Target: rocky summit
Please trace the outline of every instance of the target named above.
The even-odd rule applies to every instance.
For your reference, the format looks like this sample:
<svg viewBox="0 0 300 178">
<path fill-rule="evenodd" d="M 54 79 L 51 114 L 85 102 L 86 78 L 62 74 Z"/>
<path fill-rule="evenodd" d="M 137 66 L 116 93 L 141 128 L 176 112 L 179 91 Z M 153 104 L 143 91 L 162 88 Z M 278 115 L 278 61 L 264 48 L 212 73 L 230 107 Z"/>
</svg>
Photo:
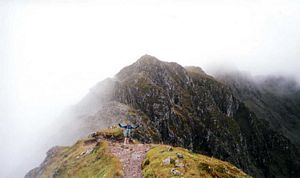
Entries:
<svg viewBox="0 0 300 178">
<path fill-rule="evenodd" d="M 229 162 L 254 177 L 300 177 L 300 155 L 294 140 L 279 129 L 274 129 L 275 119 L 271 122 L 255 109 L 248 104 L 244 99 L 232 86 L 207 74 L 200 67 L 183 67 L 173 62 L 163 62 L 152 56 L 144 55 L 133 64 L 124 68 L 113 78 L 109 78 L 97 84 L 90 91 L 72 110 L 74 118 L 73 123 L 78 122 L 80 127 L 74 130 L 71 134 L 82 136 L 95 131 L 104 126 L 110 126 L 122 122 L 126 119 L 133 123 L 142 126 L 134 132 L 134 138 L 143 143 L 157 143 L 181 147 L 185 148 L 193 152 L 208 155 Z M 284 116 L 278 116 L 279 124 L 284 123 Z"/>
</svg>

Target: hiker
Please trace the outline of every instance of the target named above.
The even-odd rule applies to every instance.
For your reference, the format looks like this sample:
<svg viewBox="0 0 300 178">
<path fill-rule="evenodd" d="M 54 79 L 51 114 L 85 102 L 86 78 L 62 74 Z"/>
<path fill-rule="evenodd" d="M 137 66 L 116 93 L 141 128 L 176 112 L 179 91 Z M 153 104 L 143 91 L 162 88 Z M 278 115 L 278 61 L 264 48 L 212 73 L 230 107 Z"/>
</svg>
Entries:
<svg viewBox="0 0 300 178">
<path fill-rule="evenodd" d="M 131 130 L 134 129 L 138 128 L 139 126 L 140 125 L 133 126 L 131 125 L 126 121 L 124 125 L 119 123 L 119 126 L 122 128 L 124 128 L 123 135 L 124 133 L 124 145 L 129 144 L 129 141 L 131 137 Z"/>
</svg>

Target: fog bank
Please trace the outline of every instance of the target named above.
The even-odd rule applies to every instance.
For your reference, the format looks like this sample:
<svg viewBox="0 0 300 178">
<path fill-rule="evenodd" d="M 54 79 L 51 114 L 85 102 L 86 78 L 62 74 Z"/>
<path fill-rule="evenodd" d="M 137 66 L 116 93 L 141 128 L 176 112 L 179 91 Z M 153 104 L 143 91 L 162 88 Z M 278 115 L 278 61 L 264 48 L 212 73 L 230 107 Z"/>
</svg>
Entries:
<svg viewBox="0 0 300 178">
<path fill-rule="evenodd" d="M 0 137 L 2 145 L 0 149 L 0 159 L 2 163 L 0 170 L 0 177 L 23 177 L 26 172 L 41 163 L 48 148 L 61 140 L 48 140 L 64 121 L 59 117 L 63 111 L 74 105 L 98 82 L 108 77 L 113 77 L 119 70 L 135 61 L 144 54 L 150 54 L 162 60 L 176 62 L 184 66 L 200 66 L 209 74 L 216 70 L 224 70 L 228 68 L 235 70 L 248 71 L 252 76 L 265 75 L 279 75 L 290 76 L 300 81 L 299 59 L 300 25 L 300 4 L 296 1 L 287 2 L 278 0 L 254 1 L 204 1 L 184 0 L 169 1 L 147 0 L 141 1 L 131 0 L 127 1 L 115 0 L 64 1 L 52 0 L 2 0 L 0 5 Z"/>
</svg>

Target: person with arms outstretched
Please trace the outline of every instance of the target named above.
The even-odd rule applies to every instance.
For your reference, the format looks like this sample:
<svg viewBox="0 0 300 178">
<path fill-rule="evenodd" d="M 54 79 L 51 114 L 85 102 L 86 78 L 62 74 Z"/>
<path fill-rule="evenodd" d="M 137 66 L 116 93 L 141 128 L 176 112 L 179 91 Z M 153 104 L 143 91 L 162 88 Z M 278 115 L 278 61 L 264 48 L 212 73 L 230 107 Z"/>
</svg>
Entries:
<svg viewBox="0 0 300 178">
<path fill-rule="evenodd" d="M 131 137 L 131 133 L 132 129 L 135 129 L 139 127 L 139 125 L 133 126 L 135 125 L 130 125 L 129 122 L 126 122 L 126 124 L 123 124 L 119 123 L 119 126 L 125 130 L 123 131 L 124 137 L 124 145 L 129 144 L 129 141 Z"/>
</svg>

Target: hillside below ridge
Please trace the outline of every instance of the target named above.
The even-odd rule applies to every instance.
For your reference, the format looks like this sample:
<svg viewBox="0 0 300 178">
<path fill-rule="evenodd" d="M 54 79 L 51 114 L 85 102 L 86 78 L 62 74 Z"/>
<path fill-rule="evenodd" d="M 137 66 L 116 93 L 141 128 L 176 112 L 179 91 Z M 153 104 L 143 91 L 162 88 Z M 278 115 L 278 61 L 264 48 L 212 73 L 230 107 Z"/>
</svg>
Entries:
<svg viewBox="0 0 300 178">
<path fill-rule="evenodd" d="M 98 83 L 82 100 L 74 109 L 77 116 L 72 120 L 72 124 L 77 124 L 76 128 L 70 134 L 84 137 L 87 133 L 94 132 L 104 126 L 108 126 L 122 122 L 127 119 L 132 123 L 143 126 L 133 136 L 142 143 L 162 143 L 180 147 L 230 162 L 250 175 L 256 177 L 295 177 L 300 176 L 299 170 L 299 152 L 286 136 L 277 130 L 272 129 L 267 120 L 257 116 L 254 110 L 249 109 L 248 105 L 236 95 L 235 91 L 228 85 L 205 73 L 201 68 L 193 67 L 183 67 L 176 63 L 170 62 L 163 62 L 152 56 L 148 55 L 142 57 L 136 62 L 124 68 L 114 77 Z"/>
<path fill-rule="evenodd" d="M 231 88 L 237 98 L 245 103 L 249 109 L 257 115 L 261 120 L 265 120 L 269 123 L 271 128 L 276 131 L 280 132 L 290 140 L 294 144 L 300 149 L 300 109 L 300 88 L 295 80 L 285 77 L 272 76 L 268 77 L 261 77 L 257 79 L 253 77 L 247 76 L 242 76 L 245 74 L 231 73 L 225 74 L 220 74 L 216 76 L 217 79 L 225 84 Z"/>
<path fill-rule="evenodd" d="M 186 177 L 229 178 L 233 177 L 242 178 L 251 178 L 234 166 L 226 162 L 202 155 L 196 154 L 184 149 L 166 145 L 148 144 L 143 144 L 139 143 L 135 140 L 132 144 L 125 145 L 121 143 L 123 138 L 121 129 L 114 126 L 91 134 L 89 137 L 77 141 L 74 145 L 67 147 L 62 147 L 56 146 L 52 148 L 47 152 L 47 156 L 42 164 L 38 167 L 30 171 L 26 174 L 25 178 L 48 177 L 77 177 L 86 178 L 90 177 L 109 178 L 134 178 L 169 177 Z"/>
</svg>

